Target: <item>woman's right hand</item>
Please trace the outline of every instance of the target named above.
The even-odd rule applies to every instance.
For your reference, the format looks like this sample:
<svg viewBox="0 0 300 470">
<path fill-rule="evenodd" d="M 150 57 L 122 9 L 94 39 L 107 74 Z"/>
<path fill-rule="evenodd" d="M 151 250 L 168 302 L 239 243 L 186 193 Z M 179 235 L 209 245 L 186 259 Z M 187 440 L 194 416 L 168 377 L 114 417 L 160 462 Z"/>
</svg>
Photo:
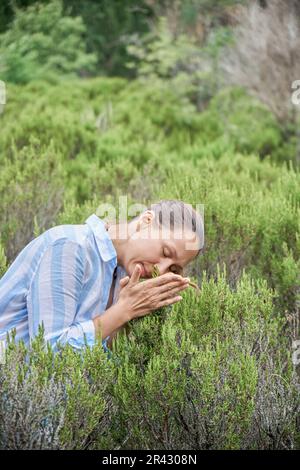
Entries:
<svg viewBox="0 0 300 470">
<path fill-rule="evenodd" d="M 118 302 L 121 303 L 129 314 L 129 320 L 147 315 L 152 311 L 164 306 L 171 305 L 183 299 L 177 294 L 189 286 L 189 279 L 173 273 L 167 273 L 154 278 L 139 282 L 141 273 L 141 266 L 137 264 L 130 279 L 128 277 L 121 281 L 121 289 L 119 295 Z"/>
</svg>

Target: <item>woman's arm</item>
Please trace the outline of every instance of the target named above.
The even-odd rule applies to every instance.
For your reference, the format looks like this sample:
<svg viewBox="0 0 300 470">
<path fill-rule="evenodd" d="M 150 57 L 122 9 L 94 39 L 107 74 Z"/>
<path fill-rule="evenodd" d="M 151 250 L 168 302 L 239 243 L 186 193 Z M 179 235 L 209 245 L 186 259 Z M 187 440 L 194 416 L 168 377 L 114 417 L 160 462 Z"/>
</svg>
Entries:
<svg viewBox="0 0 300 470">
<path fill-rule="evenodd" d="M 126 276 L 121 279 L 120 279 L 118 287 L 116 287 L 117 293 L 116 297 L 118 300 L 120 292 L 128 283 L 130 278 L 128 277 L 130 276 Z M 112 339 L 115 338 L 116 334 L 125 327 L 126 329 L 126 324 L 123 324 L 117 328 L 109 335 L 110 337 L 107 341 L 107 345 L 110 349 L 112 346 Z"/>
<path fill-rule="evenodd" d="M 28 314 L 29 336 L 33 339 L 38 333 L 38 327 L 43 323 L 45 340 L 50 342 L 55 350 L 58 342 L 62 344 L 69 344 L 76 349 L 82 349 L 86 343 L 92 346 L 95 342 L 95 330 L 93 320 L 75 321 L 84 272 L 84 256 L 80 244 L 64 238 L 56 241 L 45 250 L 29 287 L 26 299 Z"/>
<path fill-rule="evenodd" d="M 96 337 L 98 337 L 101 339 L 105 339 L 108 335 L 110 338 L 108 341 L 108 345 L 111 345 L 111 341 L 117 332 L 124 327 L 126 323 L 130 320 L 130 313 L 122 302 L 119 301 L 113 305 L 105 311 L 102 315 L 98 316 L 93 319 L 94 324 L 96 333 Z"/>
<path fill-rule="evenodd" d="M 110 349 L 112 346 L 112 341 L 116 336 L 118 332 L 122 330 L 125 326 L 126 325 L 124 325 L 120 327 L 113 331 L 113 332 L 110 336 L 109 340 L 107 341 L 107 345 Z"/>
</svg>

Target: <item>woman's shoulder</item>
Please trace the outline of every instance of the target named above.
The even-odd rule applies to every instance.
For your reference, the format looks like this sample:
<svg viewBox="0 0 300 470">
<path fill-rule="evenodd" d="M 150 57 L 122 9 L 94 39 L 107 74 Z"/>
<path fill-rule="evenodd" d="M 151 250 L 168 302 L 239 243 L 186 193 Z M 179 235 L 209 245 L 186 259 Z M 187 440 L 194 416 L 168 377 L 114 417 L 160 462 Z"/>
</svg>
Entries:
<svg viewBox="0 0 300 470">
<path fill-rule="evenodd" d="M 43 238 L 47 245 L 52 245 L 61 241 L 73 242 L 73 244 L 81 245 L 85 245 L 88 235 L 87 227 L 84 225 L 63 224 L 54 226 L 43 232 L 40 238 Z"/>
</svg>

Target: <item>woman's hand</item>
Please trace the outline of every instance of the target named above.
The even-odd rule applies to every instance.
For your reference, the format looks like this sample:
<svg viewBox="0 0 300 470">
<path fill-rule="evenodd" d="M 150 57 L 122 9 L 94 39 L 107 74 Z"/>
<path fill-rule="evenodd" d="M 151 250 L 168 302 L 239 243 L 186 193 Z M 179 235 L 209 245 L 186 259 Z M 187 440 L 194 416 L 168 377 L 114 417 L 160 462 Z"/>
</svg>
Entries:
<svg viewBox="0 0 300 470">
<path fill-rule="evenodd" d="M 189 279 L 173 273 L 167 273 L 157 277 L 140 282 L 141 269 L 140 265 L 136 265 L 133 273 L 131 277 L 127 276 L 120 280 L 120 289 L 118 301 L 121 303 L 129 314 L 129 320 L 143 316 L 161 307 L 170 305 L 179 301 L 183 298 L 177 295 L 177 294 L 189 286 Z"/>
</svg>

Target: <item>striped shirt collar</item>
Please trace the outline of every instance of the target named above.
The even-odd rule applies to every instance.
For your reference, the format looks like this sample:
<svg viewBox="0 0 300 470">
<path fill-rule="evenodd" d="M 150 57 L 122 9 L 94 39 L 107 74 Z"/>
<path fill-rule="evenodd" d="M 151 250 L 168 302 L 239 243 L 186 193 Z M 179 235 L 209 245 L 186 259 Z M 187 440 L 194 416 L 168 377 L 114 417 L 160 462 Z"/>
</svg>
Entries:
<svg viewBox="0 0 300 470">
<path fill-rule="evenodd" d="M 104 262 L 109 261 L 114 258 L 117 258 L 117 254 L 115 248 L 111 239 L 107 231 L 105 226 L 105 222 L 101 219 L 95 214 L 93 214 L 86 219 L 85 223 L 89 225 L 95 236 L 96 241 L 99 252 Z"/>
</svg>

